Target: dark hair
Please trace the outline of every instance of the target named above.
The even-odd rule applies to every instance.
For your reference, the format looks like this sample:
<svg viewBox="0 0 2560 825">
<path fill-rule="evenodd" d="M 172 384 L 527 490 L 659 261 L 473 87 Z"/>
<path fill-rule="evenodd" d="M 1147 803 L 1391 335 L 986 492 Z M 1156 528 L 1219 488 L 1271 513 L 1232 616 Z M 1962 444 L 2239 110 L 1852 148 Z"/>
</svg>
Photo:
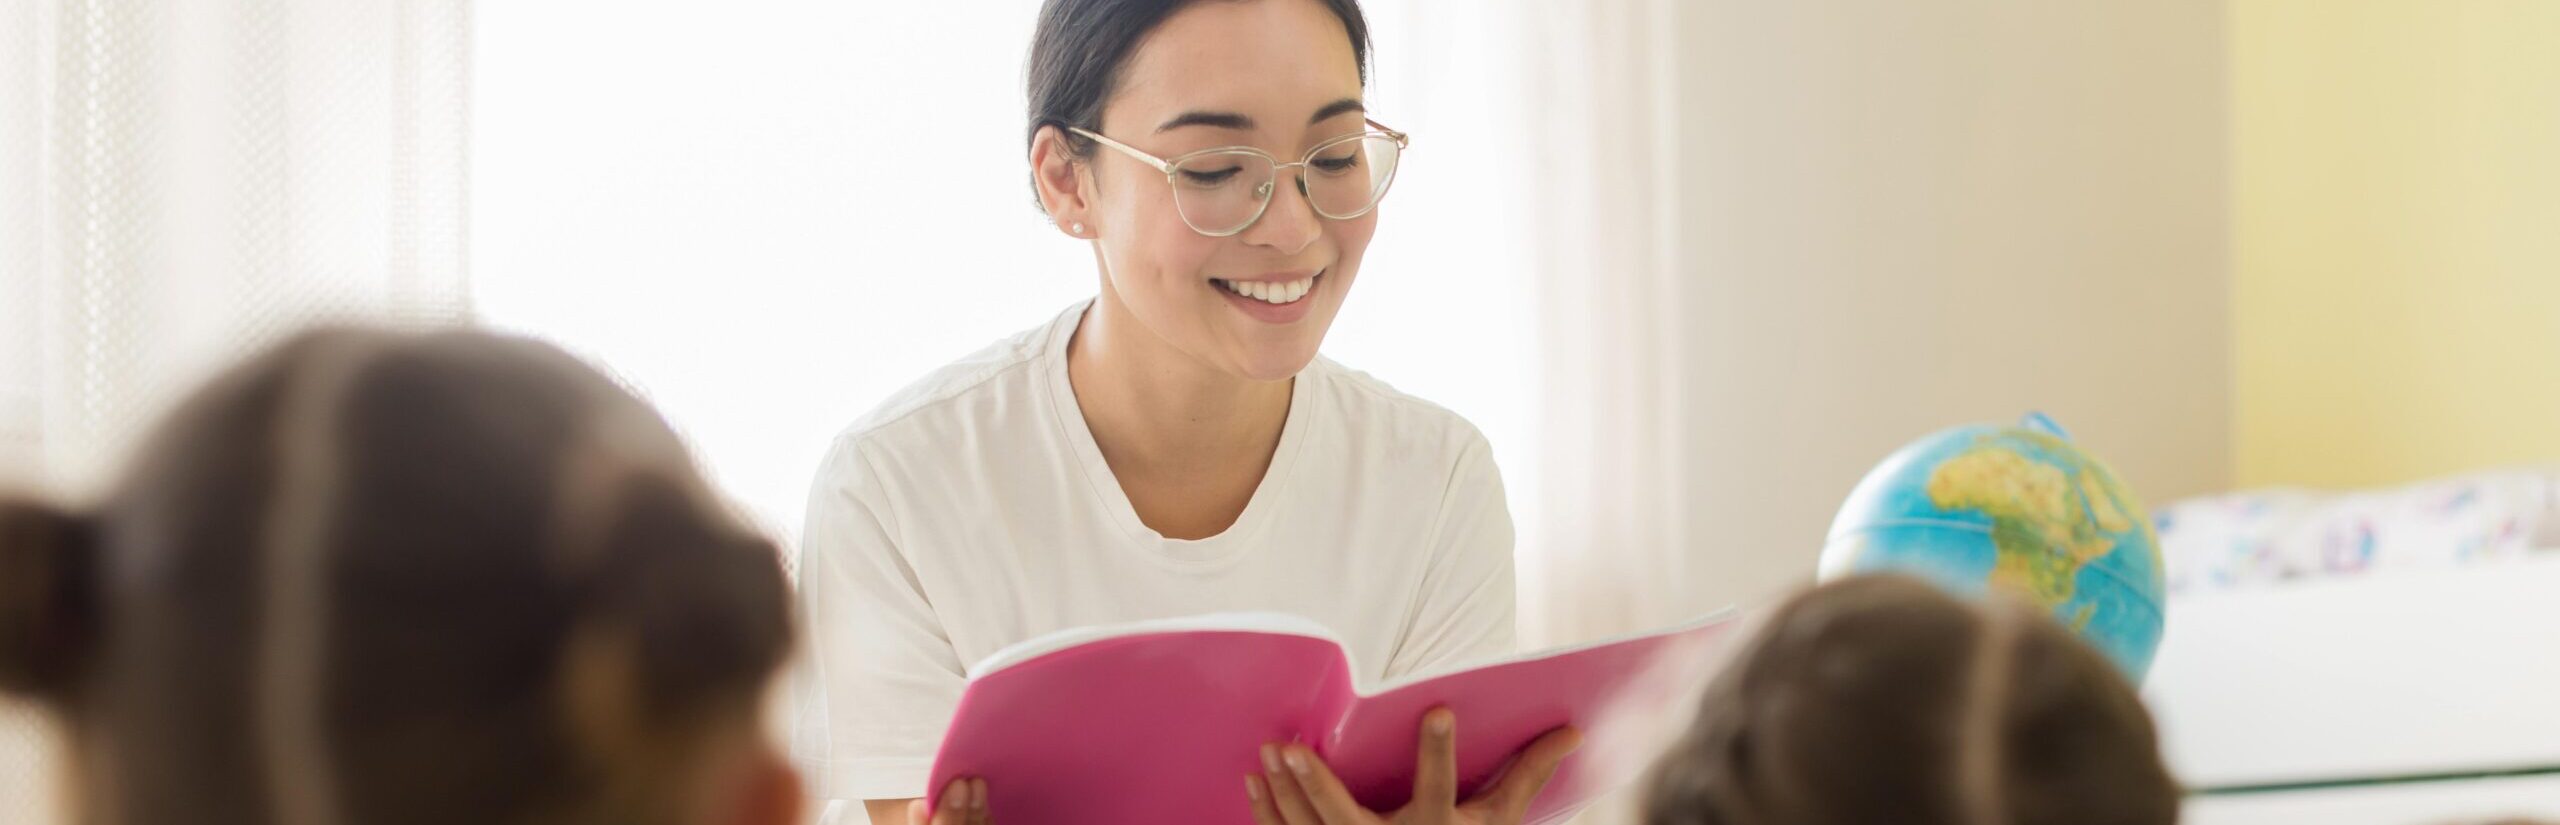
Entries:
<svg viewBox="0 0 2560 825">
<path fill-rule="evenodd" d="M 646 406 L 594 371 L 548 345 L 465 332 L 420 336 L 333 330 L 301 336 L 216 379 L 162 424 L 118 486 L 89 513 L 21 500 L 0 503 L 0 688 L 41 701 L 66 721 L 79 821 L 263 824 L 313 810 L 343 822 L 664 822 L 713 744 L 756 735 L 762 695 L 791 641 L 788 586 L 774 546 L 740 525 L 700 478 L 679 441 Z"/>
<path fill-rule="evenodd" d="M 1139 44 L 1169 16 L 1199 0 L 1045 0 L 1039 15 L 1026 68 L 1028 108 L 1026 149 L 1033 143 L 1042 127 L 1077 128 L 1100 132 L 1102 112 L 1119 83 L 1120 71 Z M 1364 16 L 1357 0 L 1321 0 L 1341 21 L 1349 37 L 1361 83 L 1367 83 L 1370 40 Z M 1096 147 L 1091 141 L 1069 134 L 1066 141 L 1076 158 L 1090 157 Z"/>
<path fill-rule="evenodd" d="M 1655 768 L 1642 797 L 1645 825 L 1842 825 L 1889 822 L 1931 825 L 2168 825 L 2176 820 L 2180 792 L 2161 760 L 2152 723 L 2130 684 L 2105 659 L 2043 613 L 2013 604 L 1972 606 L 1914 578 L 1862 575 L 1802 593 L 1778 610 L 1744 655 L 1709 687 L 1693 726 Z"/>
</svg>

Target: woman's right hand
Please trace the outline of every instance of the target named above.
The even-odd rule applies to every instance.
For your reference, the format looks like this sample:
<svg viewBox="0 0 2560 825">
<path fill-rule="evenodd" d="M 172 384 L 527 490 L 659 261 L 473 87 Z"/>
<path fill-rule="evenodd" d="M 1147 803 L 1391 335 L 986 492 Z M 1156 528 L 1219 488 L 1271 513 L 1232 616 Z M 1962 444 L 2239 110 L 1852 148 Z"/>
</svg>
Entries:
<svg viewBox="0 0 2560 825">
<path fill-rule="evenodd" d="M 987 804 L 987 785 L 983 779 L 956 778 L 945 787 L 940 797 L 941 807 L 937 810 L 928 811 L 926 799 L 911 800 L 908 807 L 908 825 L 991 825 Z"/>
</svg>

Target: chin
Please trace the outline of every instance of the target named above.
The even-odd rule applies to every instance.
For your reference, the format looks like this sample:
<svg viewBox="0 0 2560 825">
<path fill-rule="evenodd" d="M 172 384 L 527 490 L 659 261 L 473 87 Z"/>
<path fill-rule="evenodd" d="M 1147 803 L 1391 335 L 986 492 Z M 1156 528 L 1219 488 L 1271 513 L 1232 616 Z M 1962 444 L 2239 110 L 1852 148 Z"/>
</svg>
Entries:
<svg viewBox="0 0 2560 825">
<path fill-rule="evenodd" d="M 1301 344 L 1258 346 L 1241 353 L 1234 363 L 1237 374 L 1249 380 L 1262 381 L 1280 381 L 1294 377 L 1313 361 L 1319 349 L 1314 343 Z"/>
</svg>

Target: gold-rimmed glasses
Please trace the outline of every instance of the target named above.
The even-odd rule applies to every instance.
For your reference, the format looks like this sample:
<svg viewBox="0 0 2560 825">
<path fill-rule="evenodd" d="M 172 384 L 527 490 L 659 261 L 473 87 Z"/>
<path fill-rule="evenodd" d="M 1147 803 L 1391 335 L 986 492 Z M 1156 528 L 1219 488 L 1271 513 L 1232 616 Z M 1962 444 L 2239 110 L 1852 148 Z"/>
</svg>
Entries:
<svg viewBox="0 0 2560 825">
<path fill-rule="evenodd" d="M 1296 169 L 1299 189 L 1319 216 L 1333 220 L 1352 220 L 1372 211 L 1393 183 L 1401 152 L 1409 144 L 1409 135 L 1368 120 L 1369 130 L 1330 139 L 1310 149 L 1300 161 L 1286 164 L 1263 150 L 1243 146 L 1221 147 L 1161 158 L 1086 129 L 1069 127 L 1068 131 L 1140 160 L 1165 173 L 1181 217 L 1196 232 L 1209 237 L 1229 237 L 1247 230 L 1267 211 L 1281 174 Z"/>
</svg>

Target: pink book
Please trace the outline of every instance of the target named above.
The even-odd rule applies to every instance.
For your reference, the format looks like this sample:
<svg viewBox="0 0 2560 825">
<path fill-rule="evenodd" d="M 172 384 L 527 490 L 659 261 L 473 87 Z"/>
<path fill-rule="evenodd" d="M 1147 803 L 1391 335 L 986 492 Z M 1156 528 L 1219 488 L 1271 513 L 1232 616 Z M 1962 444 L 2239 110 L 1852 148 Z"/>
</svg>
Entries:
<svg viewBox="0 0 2560 825">
<path fill-rule="evenodd" d="M 935 795 L 954 777 L 984 777 L 995 822 L 1087 825 L 1252 825 L 1244 778 L 1262 771 L 1258 748 L 1265 742 L 1309 742 L 1366 808 L 1388 812 L 1410 799 L 1421 717 L 1433 707 L 1448 706 L 1456 715 L 1461 801 L 1492 785 L 1512 755 L 1548 730 L 1569 724 L 1582 728 L 1584 742 L 1532 804 L 1526 823 L 1560 822 L 1599 795 L 1635 780 L 1688 717 L 1697 687 L 1739 637 L 1729 612 L 1674 628 L 1610 641 L 1520 656 L 1378 685 L 1359 685 L 1343 645 L 1311 620 L 1279 614 L 1229 614 L 1062 631 L 1006 648 L 977 666 L 942 742 L 929 785 Z"/>
</svg>

